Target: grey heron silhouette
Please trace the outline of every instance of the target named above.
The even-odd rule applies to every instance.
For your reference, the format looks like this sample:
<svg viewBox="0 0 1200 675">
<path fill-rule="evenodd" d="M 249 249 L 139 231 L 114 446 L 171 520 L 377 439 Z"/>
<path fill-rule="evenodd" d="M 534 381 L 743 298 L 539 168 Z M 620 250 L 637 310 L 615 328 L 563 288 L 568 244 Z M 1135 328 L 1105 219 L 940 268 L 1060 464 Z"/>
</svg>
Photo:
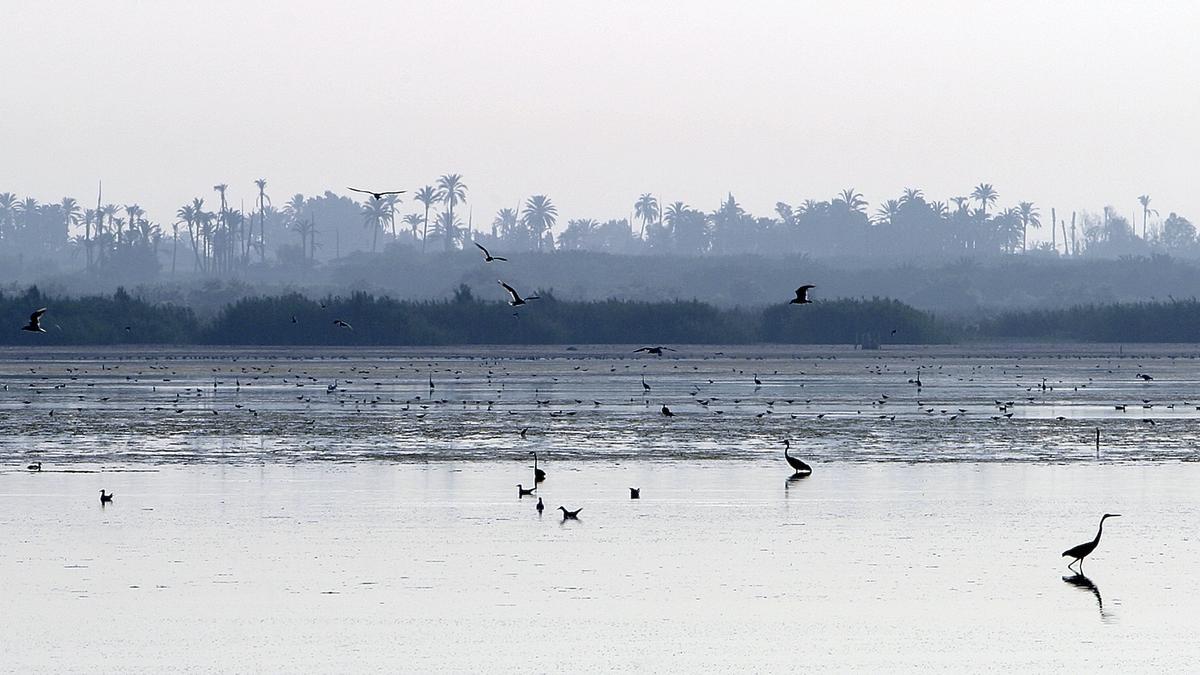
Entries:
<svg viewBox="0 0 1200 675">
<path fill-rule="evenodd" d="M 538 467 L 538 457 L 536 452 L 531 452 L 534 459 L 534 468 L 535 484 L 542 482 L 546 479 L 546 473 Z"/>
<path fill-rule="evenodd" d="M 1077 545 L 1063 552 L 1061 557 L 1069 557 L 1075 559 L 1068 565 L 1068 569 L 1075 570 L 1074 566 L 1077 562 L 1079 566 L 1077 573 L 1082 575 L 1084 559 L 1096 549 L 1100 541 L 1102 535 L 1104 522 L 1107 518 L 1114 517 L 1120 517 L 1120 514 L 1104 514 L 1101 518 L 1098 531 L 1095 537 L 1092 541 Z"/>
<path fill-rule="evenodd" d="M 787 462 L 795 471 L 795 476 L 806 476 L 812 474 L 812 468 L 807 464 L 798 458 L 793 457 L 789 454 L 790 446 L 790 440 L 785 439 L 784 443 L 785 447 L 785 458 Z"/>
</svg>

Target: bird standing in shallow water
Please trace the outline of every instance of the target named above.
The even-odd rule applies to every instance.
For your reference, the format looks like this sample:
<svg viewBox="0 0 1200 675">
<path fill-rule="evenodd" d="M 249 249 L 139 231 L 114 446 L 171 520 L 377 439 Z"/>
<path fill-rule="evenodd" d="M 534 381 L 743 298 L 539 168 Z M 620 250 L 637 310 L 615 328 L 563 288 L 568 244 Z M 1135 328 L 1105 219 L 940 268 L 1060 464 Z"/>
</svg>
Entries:
<svg viewBox="0 0 1200 675">
<path fill-rule="evenodd" d="M 811 467 L 800 459 L 790 456 L 789 452 L 790 448 L 790 440 L 785 439 L 785 458 L 788 463 L 795 471 L 795 475 L 809 475 L 812 471 Z"/>
<path fill-rule="evenodd" d="M 661 409 L 661 415 L 669 417 L 676 415 L 664 404 Z"/>
<path fill-rule="evenodd" d="M 27 469 L 32 471 L 39 472 L 42 470 L 42 462 L 39 461 L 34 463 L 27 466 Z"/>
<path fill-rule="evenodd" d="M 536 509 L 540 516 L 544 512 L 544 505 L 542 500 L 543 499 L 539 497 L 536 505 Z"/>
<path fill-rule="evenodd" d="M 526 489 L 520 484 L 516 485 L 519 489 L 519 498 L 526 496 L 532 496 L 536 489 L 536 486 L 532 488 Z"/>
<path fill-rule="evenodd" d="M 629 488 L 630 492 L 630 499 L 640 499 L 640 488 L 634 488 Z"/>
<path fill-rule="evenodd" d="M 1062 557 L 1070 557 L 1075 560 L 1068 564 L 1068 568 L 1074 570 L 1073 564 L 1078 563 L 1079 567 L 1078 573 L 1082 575 L 1082 568 L 1083 560 L 1096 549 L 1100 540 L 1102 533 L 1104 520 L 1111 517 L 1120 517 L 1120 514 L 1104 514 L 1101 519 L 1098 531 L 1095 537 L 1092 541 L 1081 544 L 1064 551 Z"/>
<path fill-rule="evenodd" d="M 535 484 L 542 482 L 546 479 L 546 472 L 542 470 L 538 467 L 538 458 L 536 452 L 532 452 L 534 459 L 534 464 Z"/>
<path fill-rule="evenodd" d="M 582 508 L 572 511 L 567 510 L 564 506 L 557 507 L 562 511 L 563 515 L 563 520 L 572 519 L 578 520 L 578 515 L 582 510 Z"/>
<path fill-rule="evenodd" d="M 103 505 L 110 503 L 112 503 L 115 493 L 111 494 L 107 494 L 105 489 L 100 489 L 100 503 Z"/>
</svg>

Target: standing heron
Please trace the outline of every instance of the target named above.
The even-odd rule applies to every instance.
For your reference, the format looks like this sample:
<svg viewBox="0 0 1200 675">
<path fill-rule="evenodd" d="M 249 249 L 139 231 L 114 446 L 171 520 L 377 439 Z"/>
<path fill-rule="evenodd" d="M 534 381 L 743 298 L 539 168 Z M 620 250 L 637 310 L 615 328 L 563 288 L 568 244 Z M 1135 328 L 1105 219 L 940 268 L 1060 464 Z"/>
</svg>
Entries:
<svg viewBox="0 0 1200 675">
<path fill-rule="evenodd" d="M 538 467 L 538 458 L 536 452 L 532 452 L 534 460 L 534 466 L 535 484 L 542 482 L 546 479 L 546 473 Z"/>
<path fill-rule="evenodd" d="M 788 463 L 795 471 L 794 475 L 801 476 L 806 476 L 812 473 L 811 467 L 800 459 L 790 456 L 789 452 L 790 448 L 790 440 L 785 439 L 785 458 Z"/>
<path fill-rule="evenodd" d="M 1101 519 L 1098 531 L 1095 537 L 1092 541 L 1078 545 L 1067 550 L 1062 553 L 1062 557 L 1070 557 L 1074 559 L 1068 566 L 1068 569 L 1074 570 L 1073 564 L 1079 563 L 1078 573 L 1082 575 L 1082 568 L 1083 560 L 1097 548 L 1102 534 L 1104 520 L 1110 517 L 1120 517 L 1120 514 L 1104 514 Z"/>
</svg>

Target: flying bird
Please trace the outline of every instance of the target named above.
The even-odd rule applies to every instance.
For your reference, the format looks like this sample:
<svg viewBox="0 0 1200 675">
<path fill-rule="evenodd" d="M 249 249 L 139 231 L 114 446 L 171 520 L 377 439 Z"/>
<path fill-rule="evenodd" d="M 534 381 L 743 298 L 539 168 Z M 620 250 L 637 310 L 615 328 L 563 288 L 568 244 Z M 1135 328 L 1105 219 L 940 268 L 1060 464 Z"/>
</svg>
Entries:
<svg viewBox="0 0 1200 675">
<path fill-rule="evenodd" d="M 807 297 L 809 289 L 815 288 L 815 285 L 807 284 L 795 289 L 796 297 L 789 302 L 789 304 L 810 304 L 812 301 Z"/>
<path fill-rule="evenodd" d="M 673 352 L 678 350 L 661 346 L 655 347 L 644 347 L 634 350 L 634 353 L 644 352 L 652 355 L 661 356 L 664 350 Z"/>
<path fill-rule="evenodd" d="M 510 294 L 511 298 L 509 304 L 514 307 L 524 305 L 526 304 L 527 300 L 539 299 L 539 296 L 530 296 L 527 298 L 522 299 L 515 289 L 502 281 L 497 282 Z"/>
<path fill-rule="evenodd" d="M 340 319 L 336 319 L 332 322 L 337 326 L 343 328 L 350 329 L 348 330 L 353 330 L 353 327 L 348 323 Z"/>
<path fill-rule="evenodd" d="M 396 195 L 403 194 L 407 191 L 399 190 L 401 191 L 384 191 L 378 192 L 350 187 L 348 187 L 349 190 L 370 195 L 376 200 L 380 200 L 384 195 Z"/>
<path fill-rule="evenodd" d="M 485 262 L 502 261 L 507 261 L 507 259 L 502 257 L 496 257 L 492 256 L 488 250 L 483 246 L 477 242 L 473 242 L 476 247 L 480 249 L 483 253 Z"/>
<path fill-rule="evenodd" d="M 1064 551 L 1062 557 L 1070 557 L 1074 559 L 1067 567 L 1072 570 L 1075 563 L 1079 563 L 1079 573 L 1082 574 L 1082 568 L 1083 560 L 1096 549 L 1100 540 L 1102 533 L 1104 520 L 1110 517 L 1120 517 L 1120 514 L 1104 514 L 1101 519 L 1099 528 L 1095 537 L 1092 541 L 1081 544 Z"/>
<path fill-rule="evenodd" d="M 47 308 L 39 308 L 30 315 L 29 323 L 21 329 L 25 331 L 45 333 L 45 329 L 41 327 L 40 322 L 41 317 L 46 313 Z"/>
</svg>

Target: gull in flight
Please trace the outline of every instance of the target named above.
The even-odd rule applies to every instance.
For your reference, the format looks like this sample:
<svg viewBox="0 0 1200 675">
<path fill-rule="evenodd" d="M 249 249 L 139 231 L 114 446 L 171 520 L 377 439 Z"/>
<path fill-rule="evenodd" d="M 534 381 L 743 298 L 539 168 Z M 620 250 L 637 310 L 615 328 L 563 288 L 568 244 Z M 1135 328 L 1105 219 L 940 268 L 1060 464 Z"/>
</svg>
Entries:
<svg viewBox="0 0 1200 675">
<path fill-rule="evenodd" d="M 343 328 L 350 329 L 348 330 L 353 330 L 353 327 L 348 323 L 340 319 L 336 319 L 332 322 L 337 326 Z"/>
<path fill-rule="evenodd" d="M 385 191 L 377 192 L 369 190 L 360 189 L 352 187 L 348 187 L 349 190 L 370 195 L 376 200 L 380 200 L 384 195 L 396 195 L 403 194 L 407 191 L 399 190 L 401 191 Z"/>
<path fill-rule="evenodd" d="M 39 308 L 30 315 L 30 319 L 28 324 L 21 329 L 25 331 L 45 333 L 45 329 L 41 327 L 40 322 L 41 317 L 46 313 L 47 308 Z"/>
<path fill-rule="evenodd" d="M 483 253 L 485 262 L 502 261 L 507 261 L 507 259 L 502 257 L 496 257 L 492 256 L 488 250 L 483 246 L 477 242 L 473 242 L 476 247 L 480 249 Z"/>
<path fill-rule="evenodd" d="M 526 304 L 527 300 L 534 300 L 540 298 L 537 296 L 530 296 L 527 298 L 522 299 L 515 289 L 502 281 L 497 282 L 510 294 L 511 298 L 509 304 L 514 307 L 524 305 Z"/>
<path fill-rule="evenodd" d="M 644 352 L 652 355 L 661 356 L 664 350 L 673 352 L 678 350 L 661 346 L 655 347 L 644 347 L 634 350 L 634 353 Z"/>
<path fill-rule="evenodd" d="M 811 284 L 807 284 L 795 289 L 796 297 L 789 302 L 789 304 L 809 304 L 813 302 L 808 297 L 808 291 L 816 286 Z"/>
</svg>

